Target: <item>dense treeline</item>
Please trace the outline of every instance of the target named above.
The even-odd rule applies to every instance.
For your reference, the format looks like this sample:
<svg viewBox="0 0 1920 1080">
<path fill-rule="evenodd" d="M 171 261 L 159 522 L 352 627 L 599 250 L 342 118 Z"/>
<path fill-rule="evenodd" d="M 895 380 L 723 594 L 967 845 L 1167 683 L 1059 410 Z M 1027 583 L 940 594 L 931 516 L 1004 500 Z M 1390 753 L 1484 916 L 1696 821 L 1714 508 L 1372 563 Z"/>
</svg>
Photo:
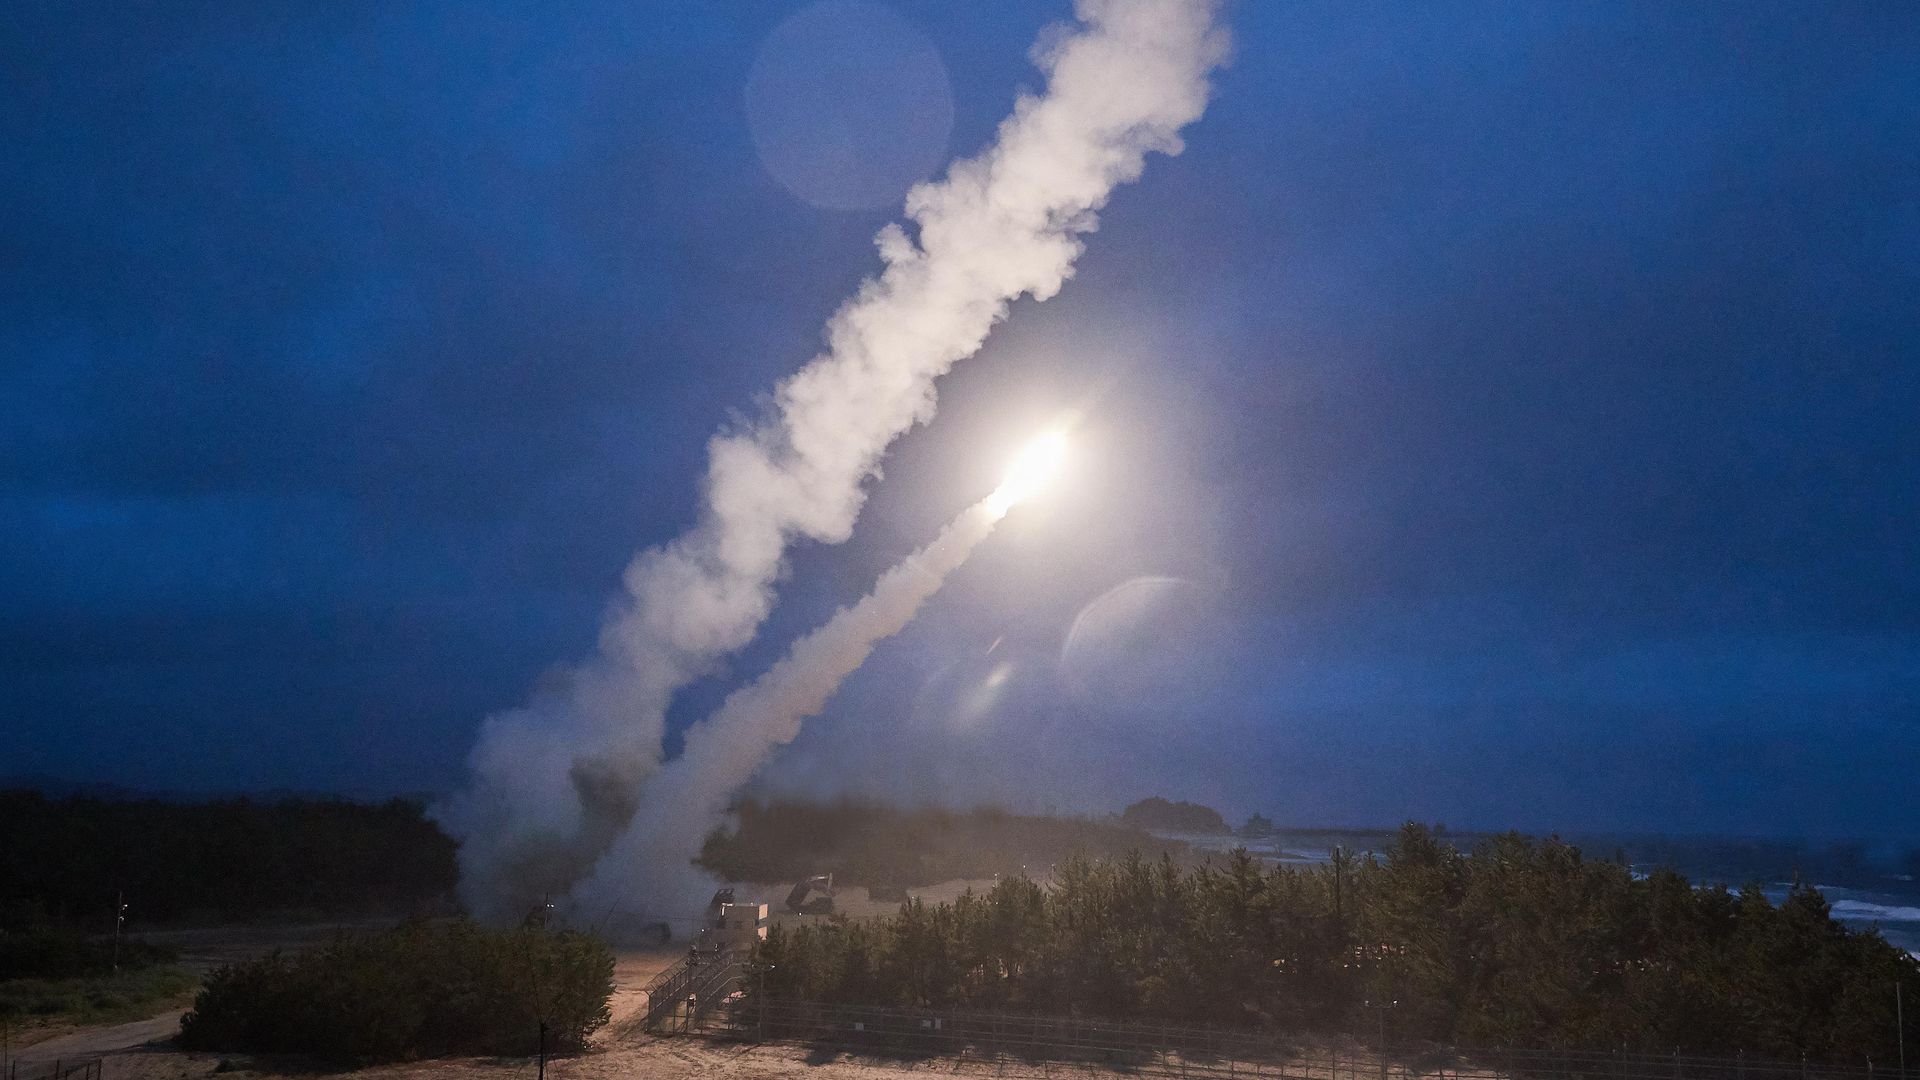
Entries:
<svg viewBox="0 0 1920 1080">
<path fill-rule="evenodd" d="M 601 940 L 584 934 L 532 928 L 488 930 L 466 921 L 432 922 L 415 920 L 378 934 L 343 935 L 325 946 L 291 955 L 280 952 L 213 971 L 182 1023 L 179 1043 L 189 1049 L 302 1054 L 340 1064 L 365 1064 L 461 1054 L 532 1055 L 544 1044 L 550 1053 L 577 1050 L 608 1020 L 613 970 L 613 954 Z"/>
<path fill-rule="evenodd" d="M 1045 875 L 1049 866 L 1075 855 L 1111 859 L 1133 852 L 1188 859 L 1187 845 L 1155 837 L 1139 829 L 1093 820 L 1015 815 L 992 807 L 960 812 L 931 808 L 908 810 L 884 804 L 852 800 L 824 803 L 746 800 L 735 806 L 736 826 L 714 832 L 706 841 L 698 863 L 723 880 L 766 883 L 791 881 L 831 872 L 842 883 L 903 888 L 921 887 L 945 881 L 1022 874 Z"/>
<path fill-rule="evenodd" d="M 1895 985 L 1920 986 L 1920 964 L 1873 933 L 1852 932 L 1835 922 L 1817 891 L 1799 887 L 1777 907 L 1756 889 L 1697 888 L 1670 870 L 1639 879 L 1620 863 L 1587 860 L 1571 845 L 1510 835 L 1491 839 L 1466 855 L 1410 824 L 1383 859 L 1348 860 L 1331 868 L 1264 867 L 1243 852 L 1192 870 L 1133 856 L 1116 862 L 1070 861 L 1045 886 L 1017 877 L 948 906 L 908 902 L 893 919 L 776 929 L 764 945 L 769 996 L 877 1005 L 1019 1010 L 1331 1032 L 1374 1029 L 1364 1003 L 1392 1001 L 1390 1041 L 1428 1040 L 1457 1045 L 1548 1046 L 1798 1056 L 1857 1063 L 1895 1059 Z"/>
<path fill-rule="evenodd" d="M 1233 831 L 1218 811 L 1206 806 L 1186 801 L 1170 801 L 1162 797 L 1154 796 L 1136 802 L 1126 807 L 1119 817 L 1123 824 L 1140 829 L 1192 834 L 1225 834 Z"/>
<path fill-rule="evenodd" d="M 103 931 L 111 927 L 116 893 L 125 893 L 131 926 L 245 920 L 279 916 L 342 916 L 407 912 L 449 896 L 456 878 L 453 842 L 425 817 L 423 805 L 402 799 L 374 805 L 328 800 L 177 802 L 154 800 L 51 799 L 31 790 L 0 793 L 0 931 L 47 924 Z"/>
<path fill-rule="evenodd" d="M 70 979 L 109 975 L 118 970 L 137 970 L 177 961 L 177 953 L 169 948 L 131 939 L 116 943 L 109 937 L 45 928 L 20 931 L 0 931 L 0 982 L 17 979 Z"/>
</svg>

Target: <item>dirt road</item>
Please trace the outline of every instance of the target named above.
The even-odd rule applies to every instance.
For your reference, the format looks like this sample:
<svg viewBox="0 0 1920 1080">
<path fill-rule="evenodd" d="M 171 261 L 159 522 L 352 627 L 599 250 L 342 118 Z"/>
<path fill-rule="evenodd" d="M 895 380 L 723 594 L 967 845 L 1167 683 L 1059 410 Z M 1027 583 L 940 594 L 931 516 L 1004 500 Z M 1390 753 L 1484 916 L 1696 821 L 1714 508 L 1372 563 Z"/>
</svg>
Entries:
<svg viewBox="0 0 1920 1080">
<path fill-rule="evenodd" d="M 641 1037 L 620 1040 L 588 1054 L 548 1062 L 548 1080 L 819 1080 L 893 1080 L 937 1074 L 976 1078 L 1028 1078 L 1032 1080 L 1139 1080 L 1138 1076 L 1103 1069 L 1021 1062 L 968 1061 L 952 1058 L 899 1059 L 862 1057 L 781 1044 L 747 1045 L 688 1037 Z M 107 1057 L 102 1080 L 213 1080 L 223 1060 L 228 1063 L 217 1080 L 312 1080 L 310 1071 L 245 1057 L 144 1050 Z M 335 1076 L 357 1080 L 533 1080 L 538 1069 L 534 1060 L 465 1058 L 369 1068 Z"/>
<path fill-rule="evenodd" d="M 178 1032 L 181 1009 L 175 1008 L 149 1018 L 122 1024 L 84 1028 L 37 1041 L 14 1054 L 12 1060 L 19 1061 L 22 1071 L 57 1061 L 87 1059 L 132 1050 L 171 1039 Z"/>
</svg>

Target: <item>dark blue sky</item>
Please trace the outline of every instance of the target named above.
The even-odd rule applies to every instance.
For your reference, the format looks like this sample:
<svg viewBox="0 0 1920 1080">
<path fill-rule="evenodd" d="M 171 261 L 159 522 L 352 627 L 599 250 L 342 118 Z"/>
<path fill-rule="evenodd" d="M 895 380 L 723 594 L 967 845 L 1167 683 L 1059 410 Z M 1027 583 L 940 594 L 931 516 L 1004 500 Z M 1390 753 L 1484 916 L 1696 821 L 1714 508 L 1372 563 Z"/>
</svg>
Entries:
<svg viewBox="0 0 1920 1080">
<path fill-rule="evenodd" d="M 1187 151 L 1119 192 L 1064 293 L 1024 304 L 942 387 L 941 416 L 897 445 L 851 543 L 801 549 L 766 639 L 675 710 L 684 724 L 988 488 L 1013 436 L 1067 406 L 1089 410 L 1070 490 L 1019 512 L 773 768 L 781 785 L 1102 810 L 1157 792 L 1297 821 L 1914 835 L 1920 783 L 1920 10 L 1904 4 L 1255 4 L 1228 7 L 1237 53 Z M 627 558 L 690 524 L 706 437 L 815 352 L 823 319 L 878 263 L 869 243 L 915 175 L 982 146 L 1033 72 L 1025 50 L 1066 3 L 903 3 L 844 50 L 821 52 L 831 84 L 912 90 L 807 98 L 810 59 L 766 44 L 799 3 L 14 5 L 0 35 L 0 772 L 188 789 L 446 790 L 484 714 L 519 702 L 545 669 L 586 653 Z M 844 207 L 820 205 L 780 155 L 832 143 L 857 172 Z"/>
</svg>

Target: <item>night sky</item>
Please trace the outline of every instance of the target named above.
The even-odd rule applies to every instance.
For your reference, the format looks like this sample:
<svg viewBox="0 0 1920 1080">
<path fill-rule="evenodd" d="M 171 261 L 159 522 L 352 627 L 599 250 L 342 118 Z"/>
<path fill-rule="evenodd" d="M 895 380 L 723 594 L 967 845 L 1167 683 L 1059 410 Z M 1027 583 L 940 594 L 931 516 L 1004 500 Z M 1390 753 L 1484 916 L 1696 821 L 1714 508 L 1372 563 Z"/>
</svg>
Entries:
<svg viewBox="0 0 1920 1080">
<path fill-rule="evenodd" d="M 1920 8 L 1907 4 L 1240 4 L 1225 9 L 1236 52 L 1186 150 L 1117 193 L 1067 289 L 1044 305 L 1028 300 L 941 385 L 940 415 L 896 444 L 850 543 L 801 546 L 763 638 L 675 706 L 685 725 L 989 489 L 1015 442 L 1064 408 L 1085 411 L 1064 488 L 1017 512 L 766 774 L 769 787 L 1097 812 L 1155 793 L 1292 822 L 1917 836 L 1920 788 Z M 692 524 L 706 442 L 817 351 L 824 319 L 879 263 L 870 242 L 912 184 L 986 144 L 1019 89 L 1039 86 L 1026 50 L 1066 0 L 833 6 L 612 3 L 13 4 L 0 33 L 0 773 L 175 791 L 441 792 L 456 786 L 480 719 L 522 701 L 547 670 L 586 654 L 627 559 Z"/>
</svg>

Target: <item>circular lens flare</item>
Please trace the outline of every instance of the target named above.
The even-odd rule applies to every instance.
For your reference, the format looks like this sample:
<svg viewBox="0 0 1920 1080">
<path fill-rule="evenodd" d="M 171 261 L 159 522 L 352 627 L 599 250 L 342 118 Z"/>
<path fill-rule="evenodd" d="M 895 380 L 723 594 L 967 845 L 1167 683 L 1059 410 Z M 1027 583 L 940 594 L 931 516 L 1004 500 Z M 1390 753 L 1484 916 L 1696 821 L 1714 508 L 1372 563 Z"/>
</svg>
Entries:
<svg viewBox="0 0 1920 1080">
<path fill-rule="evenodd" d="M 1029 498 L 1045 488 L 1059 470 L 1066 453 L 1066 440 L 1063 432 L 1051 431 L 1038 437 L 1024 447 L 1011 464 L 1001 484 L 990 497 L 990 502 L 997 512 L 1003 513 L 1013 505 Z"/>
</svg>

